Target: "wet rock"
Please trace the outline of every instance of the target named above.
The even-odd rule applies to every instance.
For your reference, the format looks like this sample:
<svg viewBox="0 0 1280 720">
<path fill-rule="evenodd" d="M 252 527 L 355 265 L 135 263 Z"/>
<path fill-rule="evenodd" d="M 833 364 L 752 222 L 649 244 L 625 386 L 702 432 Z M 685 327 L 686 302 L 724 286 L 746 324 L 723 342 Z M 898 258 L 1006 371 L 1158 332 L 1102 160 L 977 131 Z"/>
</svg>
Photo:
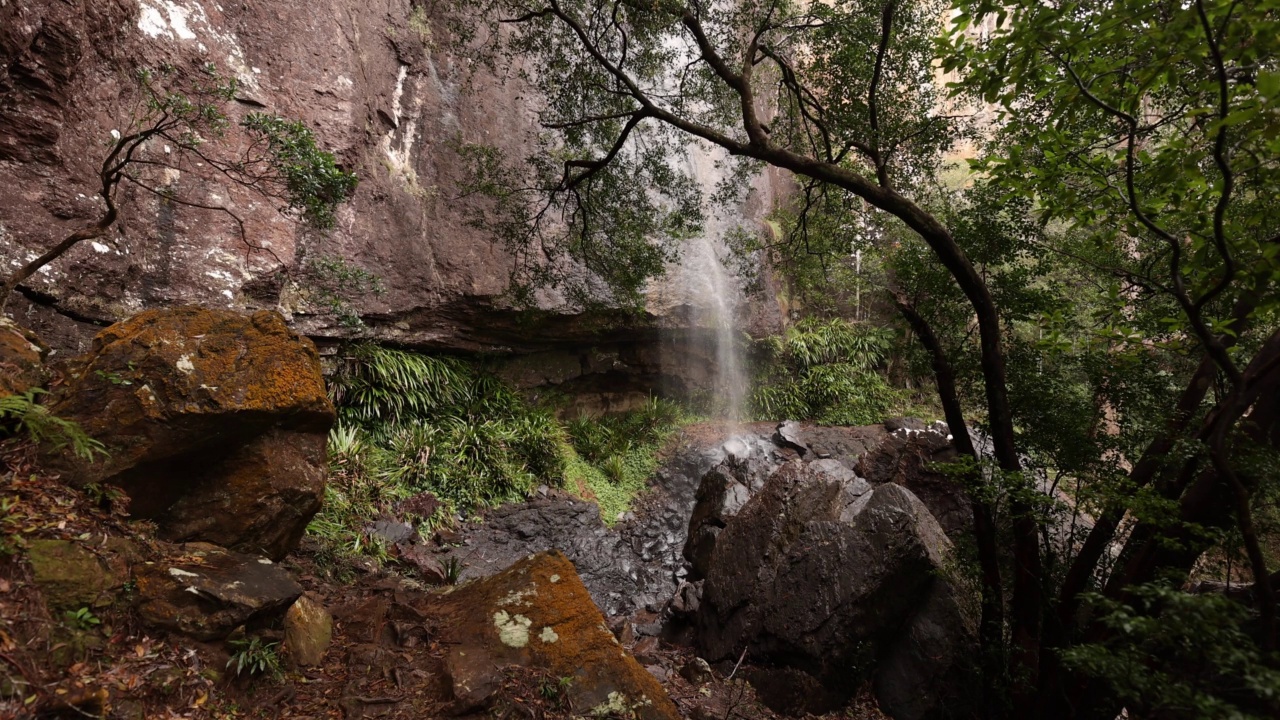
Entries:
<svg viewBox="0 0 1280 720">
<path fill-rule="evenodd" d="M 333 620 L 328 611 L 318 602 L 303 594 L 289 608 L 285 615 L 285 631 L 284 646 L 293 662 L 301 666 L 316 666 L 322 663 L 324 655 L 332 640 Z"/>
<path fill-rule="evenodd" d="M 683 582 L 679 588 L 670 605 L 671 612 L 678 617 L 683 617 L 695 615 L 700 607 L 703 581 L 699 580 L 694 582 Z"/>
<path fill-rule="evenodd" d="M 689 561 L 692 577 L 697 580 L 706 577 L 717 539 L 728 521 L 745 505 L 753 492 L 748 483 L 740 479 L 742 464 L 727 459 L 711 469 L 702 479 L 696 495 L 697 501 L 691 514 L 688 537 L 682 551 L 684 558 Z"/>
<path fill-rule="evenodd" d="M 972 524 L 972 508 L 967 496 L 954 478 L 933 469 L 935 465 L 955 461 L 957 454 L 944 431 L 924 425 L 921 421 L 909 419 L 885 422 L 885 428 L 896 428 L 856 461 L 856 469 L 859 474 L 876 484 L 892 482 L 907 488 L 926 505 L 950 537 L 957 538 L 970 531 Z"/>
<path fill-rule="evenodd" d="M 917 621 L 922 629 L 932 623 L 957 623 L 963 618 L 953 595 L 943 594 L 935 607 L 922 601 L 947 581 L 943 577 L 951 542 L 920 500 L 896 483 L 873 487 L 834 458 L 810 463 L 793 462 L 783 466 L 727 525 L 716 543 L 698 614 L 698 643 L 705 657 L 713 661 L 736 660 L 744 647 L 756 663 L 789 668 L 773 680 L 761 699 L 779 698 L 777 710 L 797 711 L 788 698 L 807 698 L 802 711 L 819 713 L 839 707 L 875 669 L 873 660 L 903 640 L 898 629 Z M 966 656 L 971 625 L 962 623 L 945 631 L 956 642 L 932 650 L 953 652 L 942 663 L 949 665 Z M 815 681 L 825 692 L 815 693 L 805 687 Z"/>
<path fill-rule="evenodd" d="M 287 572 L 267 559 L 238 553 L 205 543 L 164 546 L 165 559 L 145 564 L 135 571 L 139 600 L 138 611 L 143 620 L 155 626 L 182 633 L 201 640 L 223 639 L 239 626 L 278 617 L 302 595 L 302 589 Z"/>
<path fill-rule="evenodd" d="M 380 539 L 390 545 L 412 542 L 417 536 L 417 530 L 410 524 L 384 518 L 376 521 L 364 530 L 371 536 Z"/>
<path fill-rule="evenodd" d="M 0 316 L 0 397 L 24 393 L 31 388 L 41 387 L 49 380 L 42 362 L 48 351 L 34 334 L 28 330 L 19 326 L 7 317 Z"/>
<path fill-rule="evenodd" d="M 618 645 L 568 559 L 559 552 L 546 552 L 526 558 L 497 575 L 463 586 L 442 599 L 442 644 L 450 648 L 445 664 L 456 702 L 455 711 L 460 713 L 482 708 L 495 701 L 504 676 L 502 669 L 514 665 L 541 669 L 555 677 L 572 677 L 568 692 L 573 707 L 587 716 L 615 714 L 647 719 L 674 720 L 680 716 L 659 683 Z"/>
<path fill-rule="evenodd" d="M 807 446 L 804 442 L 801 433 L 801 427 L 799 423 L 791 420 L 787 420 L 778 424 L 774 440 L 779 446 L 792 448 L 797 451 L 802 455 L 808 450 Z"/>
<path fill-rule="evenodd" d="M 886 430 L 891 433 L 895 433 L 900 431 L 923 432 L 929 428 L 924 421 L 917 418 L 907 417 L 899 417 L 885 420 L 883 424 Z"/>
<path fill-rule="evenodd" d="M 596 603 L 609 616 L 626 615 L 644 607 L 657 611 L 667 605 L 688 572 L 682 553 L 688 537 L 690 515 L 696 503 L 696 494 L 704 474 L 728 457 L 727 447 L 740 457 L 734 468 L 758 488 L 778 464 L 773 454 L 777 448 L 769 438 L 773 431 L 772 422 L 747 426 L 729 443 L 720 436 L 682 436 L 650 480 L 650 491 L 638 498 L 629 518 L 607 528 L 601 521 L 596 505 L 554 489 L 526 503 L 503 507 L 489 513 L 481 524 L 464 526 L 457 535 L 436 538 L 438 543 L 465 546 L 449 548 L 440 558 L 455 558 L 463 565 L 462 580 L 489 576 L 529 553 L 558 548 L 571 559 Z"/>
<path fill-rule="evenodd" d="M 904 720 L 942 719 L 967 716 L 964 710 L 977 707 L 976 688 L 980 687 L 975 661 L 977 628 L 975 612 L 965 606 L 950 583 L 936 580 L 924 601 L 878 661 L 874 688 L 881 707 Z"/>
<path fill-rule="evenodd" d="M 114 577 L 94 553 L 81 545 L 72 541 L 49 539 L 32 539 L 27 544 L 27 559 L 32 569 L 35 583 L 40 589 L 46 603 L 51 609 L 63 610 L 97 606 L 110 603 L 109 590 L 122 584 L 124 579 Z"/>
<path fill-rule="evenodd" d="M 56 459 L 66 479 L 75 484 L 94 482 L 115 484 L 129 493 L 133 515 L 157 520 L 165 537 L 174 540 L 205 540 L 279 559 L 295 546 L 323 496 L 324 445 L 335 414 L 326 394 L 315 349 L 310 341 L 291 332 L 277 313 L 263 312 L 248 315 L 183 306 L 169 310 L 145 312 L 98 333 L 90 353 L 74 362 L 71 381 L 59 391 L 51 411 L 77 423 L 107 446 L 110 456 L 90 464 L 65 455 Z"/>
</svg>

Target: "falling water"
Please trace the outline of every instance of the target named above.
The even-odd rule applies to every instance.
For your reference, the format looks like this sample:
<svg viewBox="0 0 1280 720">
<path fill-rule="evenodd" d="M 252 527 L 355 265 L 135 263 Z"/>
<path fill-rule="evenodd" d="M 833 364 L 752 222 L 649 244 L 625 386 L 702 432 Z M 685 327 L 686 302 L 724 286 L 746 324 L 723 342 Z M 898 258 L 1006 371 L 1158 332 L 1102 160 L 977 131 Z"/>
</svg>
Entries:
<svg viewBox="0 0 1280 720">
<path fill-rule="evenodd" d="M 743 419 L 747 380 L 737 329 L 738 311 L 743 295 L 738 279 L 726 265 L 725 234 L 740 224 L 732 209 L 707 207 L 707 219 L 703 232 L 684 243 L 678 268 L 672 268 L 670 285 L 664 289 L 670 300 L 689 308 L 691 325 L 689 344 L 705 343 L 710 346 L 688 348 L 667 360 L 671 362 L 696 363 L 704 362 L 700 357 L 712 356 L 714 365 L 707 377 L 713 396 L 712 411 L 735 423 Z M 705 196 L 710 196 L 722 174 L 711 152 L 698 147 L 690 147 L 683 161 L 684 169 L 701 184 Z M 685 368 L 687 375 L 701 375 L 702 368 Z"/>
<path fill-rule="evenodd" d="M 682 259 L 683 289 L 694 313 L 693 318 L 697 330 L 708 330 L 715 361 L 713 384 L 715 409 L 731 421 L 741 421 L 746 387 L 746 382 L 736 329 L 736 314 L 740 292 L 736 279 L 726 268 L 722 258 L 723 246 L 718 235 L 705 233 L 687 243 Z"/>
</svg>

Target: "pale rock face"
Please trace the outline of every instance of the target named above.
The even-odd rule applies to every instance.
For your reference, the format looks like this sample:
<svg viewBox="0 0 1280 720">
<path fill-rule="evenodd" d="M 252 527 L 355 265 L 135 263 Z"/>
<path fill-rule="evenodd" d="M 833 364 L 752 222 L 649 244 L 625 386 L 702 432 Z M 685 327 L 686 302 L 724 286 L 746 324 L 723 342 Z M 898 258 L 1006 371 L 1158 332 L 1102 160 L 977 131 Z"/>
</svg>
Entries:
<svg viewBox="0 0 1280 720">
<path fill-rule="evenodd" d="M 570 350 L 562 365 L 573 368 L 587 349 L 614 344 L 623 355 L 657 343 L 660 328 L 681 332 L 702 323 L 698 295 L 679 269 L 652 290 L 648 316 L 607 326 L 572 313 L 548 296 L 546 313 L 530 326 L 503 302 L 511 259 L 486 233 L 468 226 L 455 190 L 465 171 L 452 143 L 490 143 L 517 156 L 533 131 L 534 94 L 516 84 L 470 73 L 470 60 L 451 53 L 441 28 L 428 38 L 410 23 L 410 0 L 323 0 L 313 3 L 220 3 L 213 0 L 37 0 L 0 5 L 0 226 L 0 255 L 7 267 L 96 219 L 104 207 L 93 179 L 110 133 L 123 131 L 137 92 L 131 68 L 166 63 L 188 71 L 210 62 L 240 83 L 239 95 L 227 108 L 233 122 L 249 112 L 264 111 L 302 120 L 361 182 L 357 194 L 338 213 L 338 227 L 324 238 L 277 212 L 277 202 L 216 180 L 197 164 L 150 178 L 157 186 L 194 202 L 225 207 L 243 220 L 247 244 L 230 214 L 174 204 L 131 186 L 120 191 L 121 218 L 107 237 L 78 247 L 30 281 L 30 287 L 76 319 L 110 322 L 151 307 L 190 302 L 225 309 L 278 309 L 299 330 L 321 341 L 352 334 L 331 317 L 313 315 L 285 274 L 313 258 L 336 255 L 380 277 L 387 292 L 356 301 L 367 335 L 416 347 L 520 354 Z M 787 182 L 774 172 L 760 176 L 743 207 L 730 210 L 722 224 L 762 222 Z M 758 332 L 779 323 L 777 308 L 768 302 L 741 309 L 738 316 Z M 68 328 L 38 328 L 58 349 L 80 342 Z M 627 365 L 620 371 L 654 386 L 655 362 Z M 690 166 L 712 187 L 715 163 L 700 157 Z M 599 400 L 615 409 L 629 402 L 626 396 Z M 173 149 L 157 145 L 146 150 L 159 156 Z"/>
</svg>

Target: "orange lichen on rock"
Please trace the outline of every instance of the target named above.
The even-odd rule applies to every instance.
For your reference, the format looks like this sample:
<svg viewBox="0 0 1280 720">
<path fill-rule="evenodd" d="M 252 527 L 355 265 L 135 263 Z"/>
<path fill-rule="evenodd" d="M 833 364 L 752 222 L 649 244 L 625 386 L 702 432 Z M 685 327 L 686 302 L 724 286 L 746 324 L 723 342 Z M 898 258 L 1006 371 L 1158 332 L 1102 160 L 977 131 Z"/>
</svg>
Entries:
<svg viewBox="0 0 1280 720">
<path fill-rule="evenodd" d="M 130 497 L 133 516 L 158 519 L 162 536 L 175 540 L 205 540 L 279 559 L 295 546 L 323 496 L 325 439 L 336 415 L 327 393 L 313 342 L 290 331 L 278 313 L 262 311 L 249 316 L 229 311 L 181 307 L 147 311 L 98 333 L 89 352 L 71 364 L 69 381 L 57 390 L 51 411 L 79 425 L 106 446 L 109 455 L 89 463 L 64 453 L 49 460 L 71 484 L 108 483 L 122 487 Z"/>
<path fill-rule="evenodd" d="M 88 466 L 70 468 L 74 480 L 103 480 L 139 464 L 235 435 L 251 436 L 272 426 L 323 431 L 333 422 L 334 410 L 326 394 L 317 352 L 310 341 L 291 332 L 277 313 L 263 311 L 247 317 L 233 312 L 190 307 L 147 311 L 104 330 L 94 340 L 92 348 L 73 369 L 72 381 L 59 393 L 52 411 L 79 423 L 89 434 L 106 443 L 111 458 Z"/>
<path fill-rule="evenodd" d="M 618 644 L 571 563 L 561 552 L 552 551 L 529 556 L 501 573 L 460 588 L 443 599 L 445 642 L 453 647 L 446 662 L 460 711 L 493 703 L 503 680 L 503 668 L 514 665 L 538 668 L 557 678 L 570 678 L 568 693 L 577 712 L 586 716 L 631 717 L 646 720 L 672 720 L 680 716 L 658 681 Z"/>
</svg>

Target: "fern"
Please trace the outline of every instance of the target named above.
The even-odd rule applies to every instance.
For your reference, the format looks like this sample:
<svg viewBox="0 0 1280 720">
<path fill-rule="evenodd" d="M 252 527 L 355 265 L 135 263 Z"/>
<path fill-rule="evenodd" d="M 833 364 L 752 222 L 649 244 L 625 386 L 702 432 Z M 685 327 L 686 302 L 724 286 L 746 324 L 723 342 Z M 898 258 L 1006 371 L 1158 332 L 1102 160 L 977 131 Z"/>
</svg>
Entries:
<svg viewBox="0 0 1280 720">
<path fill-rule="evenodd" d="M 77 423 L 56 416 L 38 402 L 38 397 L 48 392 L 39 388 L 32 388 L 24 393 L 0 397 L 0 427 L 12 433 L 25 433 L 28 438 L 35 443 L 47 445 L 56 450 L 69 448 L 76 457 L 92 462 L 99 455 L 104 456 L 108 454 L 103 444 L 89 436 Z"/>
</svg>

